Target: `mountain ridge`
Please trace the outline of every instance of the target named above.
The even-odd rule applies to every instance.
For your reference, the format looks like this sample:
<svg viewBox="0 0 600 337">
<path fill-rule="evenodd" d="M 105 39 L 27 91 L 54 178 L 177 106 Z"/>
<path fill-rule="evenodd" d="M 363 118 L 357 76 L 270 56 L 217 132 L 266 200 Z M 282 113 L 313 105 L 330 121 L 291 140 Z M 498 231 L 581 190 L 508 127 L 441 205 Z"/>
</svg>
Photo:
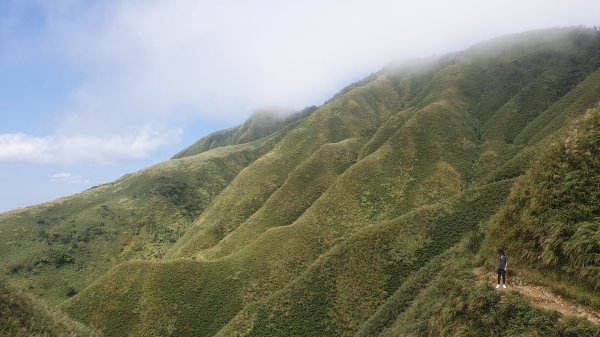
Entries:
<svg viewBox="0 0 600 337">
<path fill-rule="evenodd" d="M 12 284 L 30 288 L 78 320 L 102 331 L 107 336 L 226 335 L 330 336 L 451 335 L 461 331 L 467 336 L 505 329 L 508 335 L 600 330 L 589 323 L 544 314 L 516 294 L 496 294 L 488 285 L 479 285 L 473 294 L 473 268 L 493 263 L 494 247 L 505 246 L 516 256 L 529 242 L 510 247 L 498 225 L 498 217 L 510 208 L 519 185 L 535 166 L 535 158 L 569 135 L 576 123 L 588 125 L 586 133 L 569 137 L 591 137 L 598 119 L 581 117 L 600 113 L 600 33 L 588 29 L 569 28 L 530 32 L 501 38 L 429 62 L 418 69 L 390 66 L 345 89 L 322 106 L 296 114 L 292 119 L 255 129 L 257 120 L 205 137 L 170 160 L 78 196 L 0 216 L 0 254 L 12 257 L 1 264 Z M 599 300 L 591 286 L 572 274 L 559 282 L 563 293 L 592 305 Z M 456 287 L 442 301 L 444 279 Z M 513 319 L 514 327 L 503 326 L 499 315 Z M 534 264 L 542 272 L 551 265 Z"/>
<path fill-rule="evenodd" d="M 283 128 L 292 123 L 305 117 L 318 108 L 314 106 L 312 106 L 296 112 L 282 111 L 274 109 L 270 110 L 259 110 L 254 113 L 241 125 L 226 129 L 214 132 L 202 138 L 187 148 L 174 155 L 171 159 L 177 159 L 201 153 L 219 147 L 231 145 L 237 145 L 247 143 L 269 135 Z"/>
</svg>

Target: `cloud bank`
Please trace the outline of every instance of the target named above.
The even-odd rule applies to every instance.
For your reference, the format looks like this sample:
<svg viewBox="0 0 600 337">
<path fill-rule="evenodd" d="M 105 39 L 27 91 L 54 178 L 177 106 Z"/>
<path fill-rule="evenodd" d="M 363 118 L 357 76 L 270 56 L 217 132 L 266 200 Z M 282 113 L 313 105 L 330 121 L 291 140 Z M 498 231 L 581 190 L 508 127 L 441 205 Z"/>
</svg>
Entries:
<svg viewBox="0 0 600 337">
<path fill-rule="evenodd" d="M 584 24 L 595 21 L 600 5 L 597 1 L 581 0 L 548 6 L 546 0 L 523 1 L 509 0 L 499 3 L 470 0 L 457 2 L 439 1 L 410 2 L 386 0 L 277 1 L 273 0 L 240 1 L 154 0 L 145 1 L 125 0 L 94 3 L 73 0 L 63 1 L 59 7 L 54 0 L 47 4 L 49 41 L 51 47 L 88 71 L 89 79 L 73 91 L 72 111 L 66 114 L 72 120 L 94 120 L 95 116 L 108 114 L 173 123 L 193 117 L 207 119 L 239 119 L 264 106 L 284 106 L 299 109 L 309 105 L 319 104 L 347 84 L 399 59 L 420 57 L 449 52 L 497 35 L 550 26 Z"/>
<path fill-rule="evenodd" d="M 28 32 L 29 46 L 41 60 L 50 58 L 80 77 L 65 95 L 64 110 L 47 112 L 56 115 L 54 129 L 44 136 L 16 133 L 1 135 L 0 160 L 39 162 L 115 162 L 145 158 L 159 146 L 177 140 L 171 131 L 189 124 L 216 121 L 238 123 L 257 109 L 267 106 L 278 106 L 295 109 L 322 103 L 343 87 L 396 60 L 423 57 L 461 49 L 481 40 L 504 34 L 552 26 L 596 24 L 600 1 L 577 0 L 549 5 L 543 0 L 490 2 L 471 0 L 452 2 L 438 0 L 418 1 L 373 0 L 368 2 L 355 0 L 307 1 L 245 0 L 208 1 L 188 0 L 126 0 L 104 1 L 74 0 L 26 0 L 26 4 L 38 7 L 42 19 L 36 19 L 33 32 Z M 2 29 L 2 39 L 14 48 L 27 48 L 27 42 L 8 41 L 13 34 Z M 157 131 L 151 136 L 136 131 L 145 126 Z"/>
<path fill-rule="evenodd" d="M 0 161 L 57 164 L 70 164 L 80 162 L 89 162 L 103 164 L 110 164 L 133 160 L 140 160 L 148 158 L 159 146 L 178 142 L 181 136 L 181 129 L 175 129 L 162 133 L 158 133 L 150 129 L 143 129 L 130 136 L 108 136 L 100 137 L 81 135 L 72 135 L 41 137 L 36 137 L 21 133 L 7 134 L 0 134 Z"/>
<path fill-rule="evenodd" d="M 91 181 L 79 175 L 75 175 L 71 173 L 67 172 L 60 172 L 62 173 L 57 173 L 51 176 L 52 180 L 52 181 L 62 183 L 80 185 L 87 185 L 91 184 Z"/>
</svg>

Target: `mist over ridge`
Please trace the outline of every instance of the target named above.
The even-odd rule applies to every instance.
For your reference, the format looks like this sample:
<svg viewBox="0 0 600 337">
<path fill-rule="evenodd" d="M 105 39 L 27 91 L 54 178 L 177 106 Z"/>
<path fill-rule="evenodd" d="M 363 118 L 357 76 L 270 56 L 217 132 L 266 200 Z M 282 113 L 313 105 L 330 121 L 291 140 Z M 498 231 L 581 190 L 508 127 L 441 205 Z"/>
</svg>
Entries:
<svg viewBox="0 0 600 337">
<path fill-rule="evenodd" d="M 0 308 L 9 314 L 0 316 L 0 333 L 96 335 L 96 331 L 106 336 L 519 336 L 528 335 L 561 336 L 570 331 L 590 337 L 600 334 L 599 258 L 600 171 L 600 31 L 582 26 L 528 31 L 484 41 L 466 49 L 423 60 L 392 63 L 351 84 L 320 105 L 297 110 L 276 108 L 259 109 L 242 124 L 208 134 L 167 160 L 68 197 L 0 215 Z M 498 247 L 506 250 L 510 265 L 508 289 L 494 287 Z M 537 287 L 581 311 L 543 306 L 525 290 Z M 55 179 L 74 178 L 64 173 Z M 21 303 L 17 309 L 4 304 Z"/>
</svg>

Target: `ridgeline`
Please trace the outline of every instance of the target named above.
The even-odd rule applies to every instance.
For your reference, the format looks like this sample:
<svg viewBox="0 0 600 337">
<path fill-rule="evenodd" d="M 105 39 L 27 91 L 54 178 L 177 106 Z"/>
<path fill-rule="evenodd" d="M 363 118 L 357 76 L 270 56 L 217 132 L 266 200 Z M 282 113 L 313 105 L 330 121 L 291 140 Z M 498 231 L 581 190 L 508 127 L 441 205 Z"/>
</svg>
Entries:
<svg viewBox="0 0 600 337">
<path fill-rule="evenodd" d="M 510 286 L 512 276 L 546 287 L 570 301 L 600 312 L 600 31 L 580 27 L 540 30 L 498 38 L 431 61 L 390 66 L 345 89 L 323 105 L 290 114 L 262 111 L 240 126 L 209 135 L 167 161 L 72 196 L 0 215 L 0 271 L 10 286 L 0 288 L 2 316 L 18 318 L 0 319 L 0 333 L 10 335 L 21 324 L 27 333 L 27 312 L 61 318 L 60 324 L 40 319 L 30 334 L 93 336 L 96 330 L 105 336 L 560 336 L 569 330 L 584 336 L 600 336 L 600 327 L 589 320 L 539 308 Z M 504 248 L 510 260 L 509 289 L 501 291 L 477 280 L 474 269 L 493 271 L 498 247 Z"/>
</svg>

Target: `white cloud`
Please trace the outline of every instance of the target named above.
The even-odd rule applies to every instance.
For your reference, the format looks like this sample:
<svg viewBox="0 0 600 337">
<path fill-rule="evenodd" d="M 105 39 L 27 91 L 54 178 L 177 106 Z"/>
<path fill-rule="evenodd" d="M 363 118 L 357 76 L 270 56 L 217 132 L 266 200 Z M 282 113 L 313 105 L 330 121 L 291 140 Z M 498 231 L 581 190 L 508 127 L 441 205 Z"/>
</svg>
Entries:
<svg viewBox="0 0 600 337">
<path fill-rule="evenodd" d="M 79 175 L 73 175 L 72 173 L 66 172 L 60 172 L 62 173 L 57 173 L 51 176 L 52 181 L 63 183 L 79 185 L 87 185 L 91 184 L 91 181 Z"/>
<path fill-rule="evenodd" d="M 78 128 L 115 122 L 108 128 L 119 128 L 118 120 L 138 121 L 143 118 L 158 123 L 180 123 L 190 117 L 209 119 L 238 119 L 263 106 L 283 106 L 297 108 L 322 102 L 346 84 L 382 67 L 398 58 L 411 58 L 452 51 L 497 35 L 550 26 L 595 23 L 600 7 L 599 1 L 581 0 L 547 5 L 547 1 L 508 0 L 500 3 L 470 0 L 457 2 L 440 1 L 344 0 L 321 1 L 317 0 L 295 1 L 257 0 L 200 1 L 196 0 L 144 1 L 129 0 L 92 2 L 79 0 L 47 1 L 49 47 L 84 69 L 89 77 L 73 94 L 72 108 L 66 115 L 65 127 Z"/>
<path fill-rule="evenodd" d="M 436 0 L 413 1 L 377 0 L 370 1 L 348 0 L 321 1 L 237 0 L 214 1 L 192 0 L 126 0 L 104 1 L 72 0 L 30 0 L 41 6 L 44 18 L 40 34 L 31 40 L 40 57 L 52 57 L 69 72 L 75 72 L 81 77 L 66 95 L 65 108 L 52 117 L 53 136 L 39 137 L 21 133 L 0 135 L 0 161 L 61 162 L 117 162 L 146 158 L 160 145 L 174 142 L 180 135 L 176 132 L 157 133 L 148 130 L 177 129 L 190 122 L 211 120 L 238 122 L 254 110 L 266 106 L 299 108 L 323 102 L 344 86 L 398 59 L 420 57 L 461 49 L 481 40 L 502 34 L 552 26 L 583 24 L 596 24 L 600 3 L 596 0 L 575 0 L 548 6 L 546 1 L 507 0 L 501 3 L 471 0 L 455 2 Z"/>
<path fill-rule="evenodd" d="M 31 161 L 32 158 L 36 158 L 36 161 L 46 161 L 50 145 L 47 138 L 34 137 L 21 133 L 17 133 L 13 134 L 0 134 L 0 161 Z"/>
<path fill-rule="evenodd" d="M 20 133 L 12 134 L 0 134 L 0 161 L 43 163 L 64 163 L 91 162 L 105 164 L 147 159 L 159 146 L 178 142 L 182 132 L 179 128 L 160 133 L 148 128 L 143 128 L 134 134 L 127 136 L 106 136 L 98 137 L 74 134 L 68 135 L 60 135 L 45 137 L 36 137 Z"/>
</svg>

